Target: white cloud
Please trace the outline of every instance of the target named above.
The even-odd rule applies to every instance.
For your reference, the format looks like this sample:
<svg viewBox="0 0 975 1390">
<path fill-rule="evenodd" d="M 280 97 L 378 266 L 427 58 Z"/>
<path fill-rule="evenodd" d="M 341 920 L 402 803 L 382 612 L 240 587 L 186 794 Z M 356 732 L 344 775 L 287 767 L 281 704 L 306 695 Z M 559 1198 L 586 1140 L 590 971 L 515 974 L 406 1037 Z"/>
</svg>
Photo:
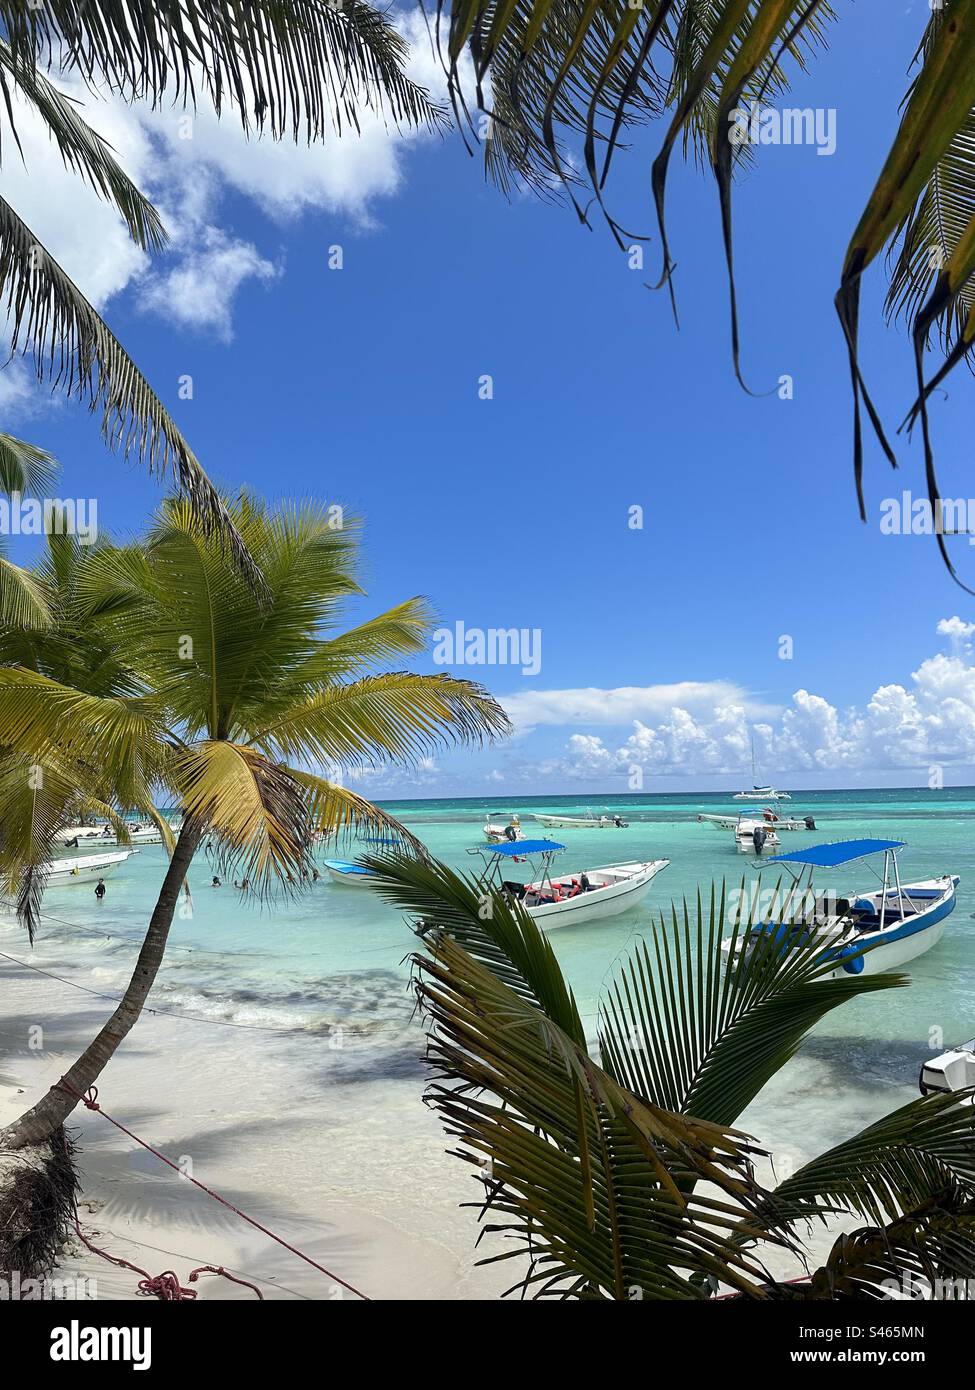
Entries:
<svg viewBox="0 0 975 1390">
<path fill-rule="evenodd" d="M 405 151 L 428 136 L 421 132 L 399 132 L 367 108 L 359 112 L 359 128 L 312 146 L 245 138 L 235 113 L 228 110 L 220 122 L 203 99 L 195 118 L 187 122 L 181 107 L 166 103 L 159 110 L 96 97 L 69 79 L 59 85 L 78 102 L 83 116 L 112 146 L 127 174 L 159 207 L 172 241 L 167 253 L 149 258 L 131 241 L 120 218 L 81 178 L 65 170 L 57 149 L 30 106 L 14 94 L 17 129 L 25 154 L 22 162 L 12 144 L 3 153 L 4 196 L 100 312 L 125 289 L 134 288 L 136 306 L 181 328 L 230 340 L 235 298 L 252 282 L 266 285 L 283 272 L 276 249 L 269 254 L 223 225 L 225 195 L 231 191 L 251 201 L 279 223 L 310 212 L 353 223 L 352 230 L 375 226 L 375 203 L 394 195 L 403 184 Z M 442 97 L 444 74 L 431 49 L 422 16 L 412 12 L 395 21 L 411 43 L 410 76 Z M 46 399 L 9 367 L 0 376 L 7 421 L 12 410 L 25 414 Z"/>
<path fill-rule="evenodd" d="M 750 745 L 753 734 L 761 776 L 778 780 L 800 773 L 847 773 L 927 769 L 934 765 L 975 765 L 975 658 L 969 645 L 964 652 L 939 653 L 923 661 L 906 683 L 880 686 L 862 707 L 840 709 L 823 695 L 800 688 L 786 707 L 770 719 L 755 716 L 756 705 L 736 687 L 719 682 L 623 691 L 553 691 L 517 697 L 519 714 L 540 723 L 603 725 L 622 721 L 611 717 L 642 701 L 644 709 L 658 705 L 663 690 L 689 690 L 696 698 L 676 700 L 655 718 L 633 717 L 628 737 L 619 742 L 591 732 L 573 733 L 559 755 L 522 768 L 523 773 L 553 780 L 605 782 L 610 777 L 625 777 L 633 767 L 664 776 L 736 775 L 747 781 L 750 774 Z M 955 618 L 940 621 L 936 629 L 956 646 L 975 634 L 975 627 Z"/>
<path fill-rule="evenodd" d="M 721 680 L 706 682 L 690 681 L 641 687 L 619 687 L 611 690 L 593 687 L 566 690 L 528 691 L 500 698 L 518 732 L 525 732 L 539 725 L 561 725 L 582 723 L 602 725 L 624 724 L 658 717 L 677 706 L 693 712 L 704 713 L 719 707 L 735 707 L 752 717 L 775 713 L 777 708 L 756 700 L 735 684 Z"/>
</svg>

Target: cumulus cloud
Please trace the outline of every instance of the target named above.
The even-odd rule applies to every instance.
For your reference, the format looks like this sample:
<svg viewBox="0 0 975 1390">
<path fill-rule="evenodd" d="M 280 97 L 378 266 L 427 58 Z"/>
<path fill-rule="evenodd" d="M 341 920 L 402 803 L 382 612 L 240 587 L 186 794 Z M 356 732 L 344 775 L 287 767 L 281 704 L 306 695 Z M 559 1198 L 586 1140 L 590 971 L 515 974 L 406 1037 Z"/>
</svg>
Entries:
<svg viewBox="0 0 975 1390">
<path fill-rule="evenodd" d="M 544 778 L 599 782 L 628 774 L 636 767 L 649 774 L 677 776 L 726 775 L 748 776 L 752 737 L 763 777 L 803 773 L 852 773 L 975 764 L 975 660 L 969 640 L 975 633 L 975 626 L 953 617 L 939 621 L 937 630 L 955 649 L 926 658 L 905 683 L 880 686 L 862 707 L 840 709 L 824 695 L 801 688 L 773 718 L 755 717 L 755 706 L 744 692 L 720 682 L 689 685 L 695 700 L 677 699 L 657 718 L 634 717 L 627 738 L 614 740 L 593 732 L 572 733 L 560 754 L 535 764 L 533 771 Z M 537 707 L 530 696 L 518 697 L 522 715 L 543 712 L 536 722 L 571 723 L 605 724 L 624 721 L 606 718 L 606 710 L 622 711 L 640 698 L 633 692 L 587 690 L 582 701 L 576 691 L 539 693 Z M 660 691 L 685 687 L 655 687 L 644 707 L 655 706 Z"/>
<path fill-rule="evenodd" d="M 111 145 L 127 173 L 161 210 L 172 244 L 163 255 L 149 257 L 133 244 L 119 216 L 78 177 L 65 170 L 57 149 L 31 107 L 13 91 L 14 113 L 24 160 L 12 146 L 3 168 L 4 196 L 100 312 L 120 293 L 132 289 L 137 308 L 170 321 L 178 328 L 230 340 L 235 299 L 248 285 L 267 284 L 285 271 L 276 249 L 281 237 L 272 229 L 275 250 L 268 252 L 224 225 L 227 194 L 243 196 L 280 224 L 310 212 L 342 218 L 360 230 L 376 225 L 376 203 L 394 195 L 404 182 L 404 156 L 410 147 L 429 137 L 421 132 L 400 132 L 366 107 L 359 112 L 360 127 L 312 146 L 245 137 L 233 111 L 219 121 L 204 99 L 194 117 L 169 104 L 155 111 L 144 104 L 127 104 L 110 95 L 100 99 L 68 78 L 59 84 L 79 105 L 82 115 Z M 444 81 L 420 14 L 411 12 L 396 21 L 411 45 L 410 76 L 441 95 Z M 11 409 L 24 415 L 46 399 L 9 367 L 0 374 L 8 422 Z"/>
<path fill-rule="evenodd" d="M 528 691 L 501 698 L 506 711 L 519 732 L 526 732 L 537 726 L 576 724 L 621 725 L 662 716 L 675 707 L 702 714 L 718 708 L 737 708 L 750 717 L 777 713 L 777 708 L 758 701 L 734 683 L 718 680 L 709 682 L 689 681 L 640 687 L 621 687 L 610 689 L 592 687 L 564 690 Z"/>
</svg>

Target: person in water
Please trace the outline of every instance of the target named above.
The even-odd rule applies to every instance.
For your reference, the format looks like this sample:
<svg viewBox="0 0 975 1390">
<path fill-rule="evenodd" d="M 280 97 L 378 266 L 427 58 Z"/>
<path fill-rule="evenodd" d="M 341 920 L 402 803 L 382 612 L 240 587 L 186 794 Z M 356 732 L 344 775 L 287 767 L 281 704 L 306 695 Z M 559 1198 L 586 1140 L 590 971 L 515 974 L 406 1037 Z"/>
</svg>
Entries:
<svg viewBox="0 0 975 1390">
<path fill-rule="evenodd" d="M 211 886 L 216 888 L 222 886 L 220 878 L 216 876 L 213 876 Z"/>
<path fill-rule="evenodd" d="M 106 893 L 106 888 L 103 879 L 99 879 L 96 885 L 95 892 L 96 898 L 100 901 L 103 899 Z"/>
</svg>

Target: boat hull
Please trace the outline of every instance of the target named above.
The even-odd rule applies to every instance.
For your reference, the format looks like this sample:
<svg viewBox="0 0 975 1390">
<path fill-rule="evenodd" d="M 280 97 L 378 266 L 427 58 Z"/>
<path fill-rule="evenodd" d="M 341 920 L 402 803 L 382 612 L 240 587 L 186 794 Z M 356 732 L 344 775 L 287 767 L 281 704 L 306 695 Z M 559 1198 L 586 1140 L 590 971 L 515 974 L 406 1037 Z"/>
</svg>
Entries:
<svg viewBox="0 0 975 1390">
<path fill-rule="evenodd" d="M 879 974 L 894 970 L 916 959 L 938 944 L 942 938 L 950 915 L 956 904 L 957 876 L 939 880 L 930 880 L 902 886 L 905 895 L 921 892 L 936 893 L 929 906 L 902 921 L 874 932 L 865 932 L 856 938 L 856 947 L 871 946 L 863 954 L 848 960 L 826 978 L 840 978 L 845 974 Z M 888 893 L 888 899 L 896 902 L 896 889 Z M 880 894 L 866 895 L 876 901 Z"/>
<path fill-rule="evenodd" d="M 655 876 L 671 862 L 666 860 L 644 861 L 629 865 L 608 866 L 604 868 L 584 871 L 591 880 L 603 875 L 624 874 L 628 876 L 561 901 L 526 906 L 527 913 L 547 931 L 557 927 L 588 923 L 618 915 L 638 905 L 645 897 Z M 571 890 L 572 880 L 580 875 L 565 874 L 552 879 L 552 884 Z"/>
<path fill-rule="evenodd" d="M 324 861 L 324 868 L 332 881 L 347 887 L 359 889 L 373 887 L 378 880 L 378 876 L 360 866 L 342 861 Z"/>
<path fill-rule="evenodd" d="M 52 861 L 48 868 L 47 887 L 69 886 L 73 884 L 86 883 L 110 877 L 128 860 L 135 851 L 131 850 L 123 850 L 115 854 L 91 856 L 76 860 L 66 860 Z"/>
<path fill-rule="evenodd" d="M 614 827 L 615 823 L 610 817 L 584 818 L 563 817 L 536 813 L 532 818 L 537 822 L 550 828 L 572 828 L 597 829 Z"/>
</svg>

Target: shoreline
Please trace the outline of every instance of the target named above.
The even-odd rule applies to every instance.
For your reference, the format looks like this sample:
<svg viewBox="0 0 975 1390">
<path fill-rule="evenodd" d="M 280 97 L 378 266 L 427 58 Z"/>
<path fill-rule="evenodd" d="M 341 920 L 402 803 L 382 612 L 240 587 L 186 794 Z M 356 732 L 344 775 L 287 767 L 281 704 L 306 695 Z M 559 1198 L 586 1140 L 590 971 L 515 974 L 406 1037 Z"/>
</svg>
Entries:
<svg viewBox="0 0 975 1390">
<path fill-rule="evenodd" d="M 350 1089 L 315 1076 L 314 1055 L 328 1048 L 323 1039 L 297 1033 L 294 1041 L 149 1013 L 142 1017 L 100 1079 L 99 1100 L 105 1111 L 237 1207 L 372 1299 L 495 1299 L 511 1279 L 475 1267 L 476 1214 L 456 1207 L 470 1196 L 460 1164 L 444 1155 L 444 1135 L 419 1100 L 420 1074 L 392 1107 L 384 1090 L 385 1123 L 367 1093 L 375 1081 Z M 171 1269 L 185 1287 L 192 1268 L 214 1264 L 258 1285 L 266 1299 L 348 1299 L 356 1297 L 169 1169 L 99 1115 L 78 1106 L 68 1123 L 77 1136 L 81 1226 L 93 1244 L 156 1275 Z M 104 1019 L 109 1002 L 85 998 L 74 988 L 0 959 L 5 1008 L 0 1023 L 0 1126 L 11 1121 L 55 1082 Z M 139 1276 L 89 1252 L 75 1236 L 50 1278 L 70 1281 L 83 1297 L 86 1280 L 99 1300 L 137 1298 Z M 400 1171 L 416 1170 L 415 1200 L 382 1187 L 380 1172 L 384 1143 L 397 1147 Z M 251 1299 L 252 1290 L 206 1274 L 194 1285 L 200 1299 Z M 0 948 L 25 960 L 9 928 L 0 927 Z M 31 1050 L 29 1029 L 43 1029 L 43 1050 Z"/>
</svg>

